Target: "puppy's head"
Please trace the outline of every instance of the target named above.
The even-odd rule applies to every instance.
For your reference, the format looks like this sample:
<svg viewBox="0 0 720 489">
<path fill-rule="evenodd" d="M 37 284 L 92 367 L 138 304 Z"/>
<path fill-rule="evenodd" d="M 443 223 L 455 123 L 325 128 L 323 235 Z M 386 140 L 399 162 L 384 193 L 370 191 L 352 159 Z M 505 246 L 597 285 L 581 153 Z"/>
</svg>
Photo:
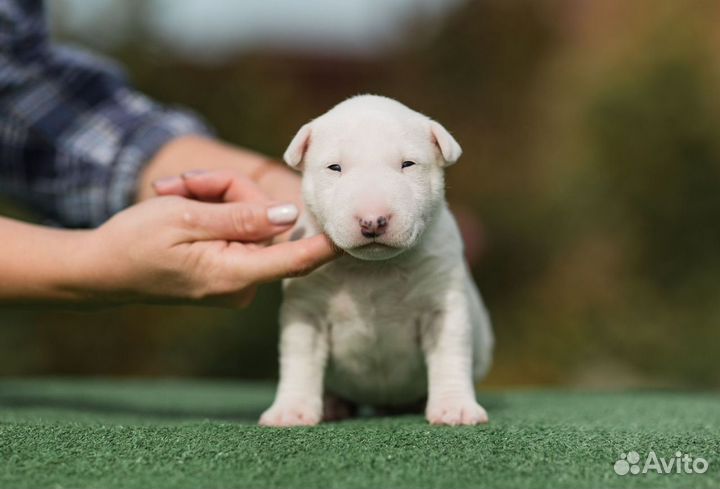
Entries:
<svg viewBox="0 0 720 489">
<path fill-rule="evenodd" d="M 418 241 L 444 197 L 443 168 L 455 162 L 461 154 L 461 147 L 441 125 L 395 101 L 384 97 L 365 95 L 346 100 L 323 115 L 303 126 L 292 140 L 283 158 L 289 165 L 303 172 L 303 193 L 306 205 L 324 231 L 336 245 L 357 258 L 369 260 L 389 259 L 414 246 Z"/>
</svg>

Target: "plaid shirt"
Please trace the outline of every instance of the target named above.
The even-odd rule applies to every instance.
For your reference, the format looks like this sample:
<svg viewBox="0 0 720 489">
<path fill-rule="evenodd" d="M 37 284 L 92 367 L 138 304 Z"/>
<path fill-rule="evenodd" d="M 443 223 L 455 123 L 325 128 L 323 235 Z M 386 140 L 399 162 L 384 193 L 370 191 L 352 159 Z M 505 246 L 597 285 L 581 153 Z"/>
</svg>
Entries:
<svg viewBox="0 0 720 489">
<path fill-rule="evenodd" d="M 0 0 L 0 193 L 27 204 L 53 221 L 75 227 L 95 226 L 132 203 L 139 174 L 142 168 L 166 142 L 181 135 L 195 133 L 206 134 L 209 130 L 190 113 L 164 107 L 130 88 L 120 67 L 109 61 L 79 50 L 72 50 L 50 43 L 41 0 Z"/>
</svg>

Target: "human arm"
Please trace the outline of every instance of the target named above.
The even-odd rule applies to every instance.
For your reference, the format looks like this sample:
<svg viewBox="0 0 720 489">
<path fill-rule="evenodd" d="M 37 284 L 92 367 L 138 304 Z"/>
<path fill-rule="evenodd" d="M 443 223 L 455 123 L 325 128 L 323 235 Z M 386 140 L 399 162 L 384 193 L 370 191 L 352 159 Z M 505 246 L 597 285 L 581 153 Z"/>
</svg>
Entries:
<svg viewBox="0 0 720 489">
<path fill-rule="evenodd" d="M 138 204 L 118 214 L 97 230 L 58 230 L 0 218 L 0 271 L 0 303 L 42 303 L 119 304 L 134 302 L 157 303 L 202 303 L 211 305 L 244 306 L 251 302 L 257 284 L 304 273 L 334 258 L 337 254 L 325 236 L 266 247 L 256 244 L 288 229 L 297 215 L 291 208 L 273 212 L 276 207 L 259 204 L 211 204 L 175 197 L 162 197 Z"/>
<path fill-rule="evenodd" d="M 268 183 L 258 168 L 249 169 L 259 157 L 239 150 L 232 150 L 204 136 L 209 132 L 197 118 L 180 110 L 166 108 L 130 88 L 118 66 L 87 53 L 63 49 L 50 43 L 40 1 L 0 0 L 0 192 L 34 208 L 41 216 L 73 228 L 103 225 L 95 231 L 61 231 L 0 219 L 0 271 L 0 301 L 27 302 L 45 301 L 144 302 L 196 299 L 236 303 L 246 301 L 255 283 L 292 275 L 319 265 L 335 255 L 331 245 L 323 237 L 287 246 L 262 249 L 257 245 L 289 227 L 266 229 L 262 237 L 250 234 L 243 223 L 249 214 L 238 207 L 205 204 L 178 198 L 159 199 L 127 209 L 143 190 L 141 174 L 152 175 L 189 166 L 200 167 L 227 160 L 250 171 L 276 201 L 293 200 L 298 181 L 284 172 Z M 204 223 L 200 228 L 216 229 L 213 236 L 195 234 L 198 219 Z M 252 205 L 267 205 L 267 198 L 254 200 Z M 215 225 L 224 221 L 227 225 L 222 232 Z M 284 190 L 280 182 L 290 182 Z"/>
</svg>

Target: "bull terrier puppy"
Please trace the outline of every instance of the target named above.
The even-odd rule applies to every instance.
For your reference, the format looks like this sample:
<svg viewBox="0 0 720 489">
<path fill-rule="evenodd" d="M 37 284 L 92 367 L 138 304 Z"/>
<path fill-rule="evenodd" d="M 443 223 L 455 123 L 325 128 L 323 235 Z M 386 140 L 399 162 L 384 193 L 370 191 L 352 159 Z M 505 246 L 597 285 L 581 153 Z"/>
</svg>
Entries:
<svg viewBox="0 0 720 489">
<path fill-rule="evenodd" d="M 328 392 L 354 403 L 385 407 L 406 406 L 426 400 L 425 415 L 431 424 L 470 425 L 487 422 L 487 413 L 476 401 L 474 385 L 489 369 L 494 341 L 489 318 L 465 261 L 460 233 L 444 199 L 444 169 L 458 160 L 462 148 L 442 125 L 394 100 L 380 96 L 364 95 L 351 98 L 300 128 L 284 154 L 285 163 L 302 172 L 302 192 L 309 215 L 298 234 L 325 233 L 346 254 L 306 276 L 284 280 L 284 298 L 281 310 L 280 379 L 274 404 L 262 414 L 259 424 L 269 426 L 315 425 L 323 419 L 324 398 Z"/>
</svg>

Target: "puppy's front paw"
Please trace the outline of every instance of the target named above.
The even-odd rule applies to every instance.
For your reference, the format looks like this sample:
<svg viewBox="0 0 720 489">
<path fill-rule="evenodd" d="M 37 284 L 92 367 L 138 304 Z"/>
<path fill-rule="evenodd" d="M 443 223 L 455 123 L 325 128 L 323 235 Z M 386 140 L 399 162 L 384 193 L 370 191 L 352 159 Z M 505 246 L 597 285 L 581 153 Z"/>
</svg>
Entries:
<svg viewBox="0 0 720 489">
<path fill-rule="evenodd" d="M 433 401 L 429 401 L 426 411 L 426 418 L 431 424 L 440 425 L 475 425 L 488 422 L 488 415 L 484 408 L 477 403 L 473 398 L 447 398 L 441 400 Z"/>
<path fill-rule="evenodd" d="M 322 402 L 310 402 L 306 400 L 296 400 L 288 401 L 277 401 L 260 416 L 259 424 L 263 426 L 277 427 L 310 426 L 316 425 L 321 421 L 322 415 Z"/>
</svg>

